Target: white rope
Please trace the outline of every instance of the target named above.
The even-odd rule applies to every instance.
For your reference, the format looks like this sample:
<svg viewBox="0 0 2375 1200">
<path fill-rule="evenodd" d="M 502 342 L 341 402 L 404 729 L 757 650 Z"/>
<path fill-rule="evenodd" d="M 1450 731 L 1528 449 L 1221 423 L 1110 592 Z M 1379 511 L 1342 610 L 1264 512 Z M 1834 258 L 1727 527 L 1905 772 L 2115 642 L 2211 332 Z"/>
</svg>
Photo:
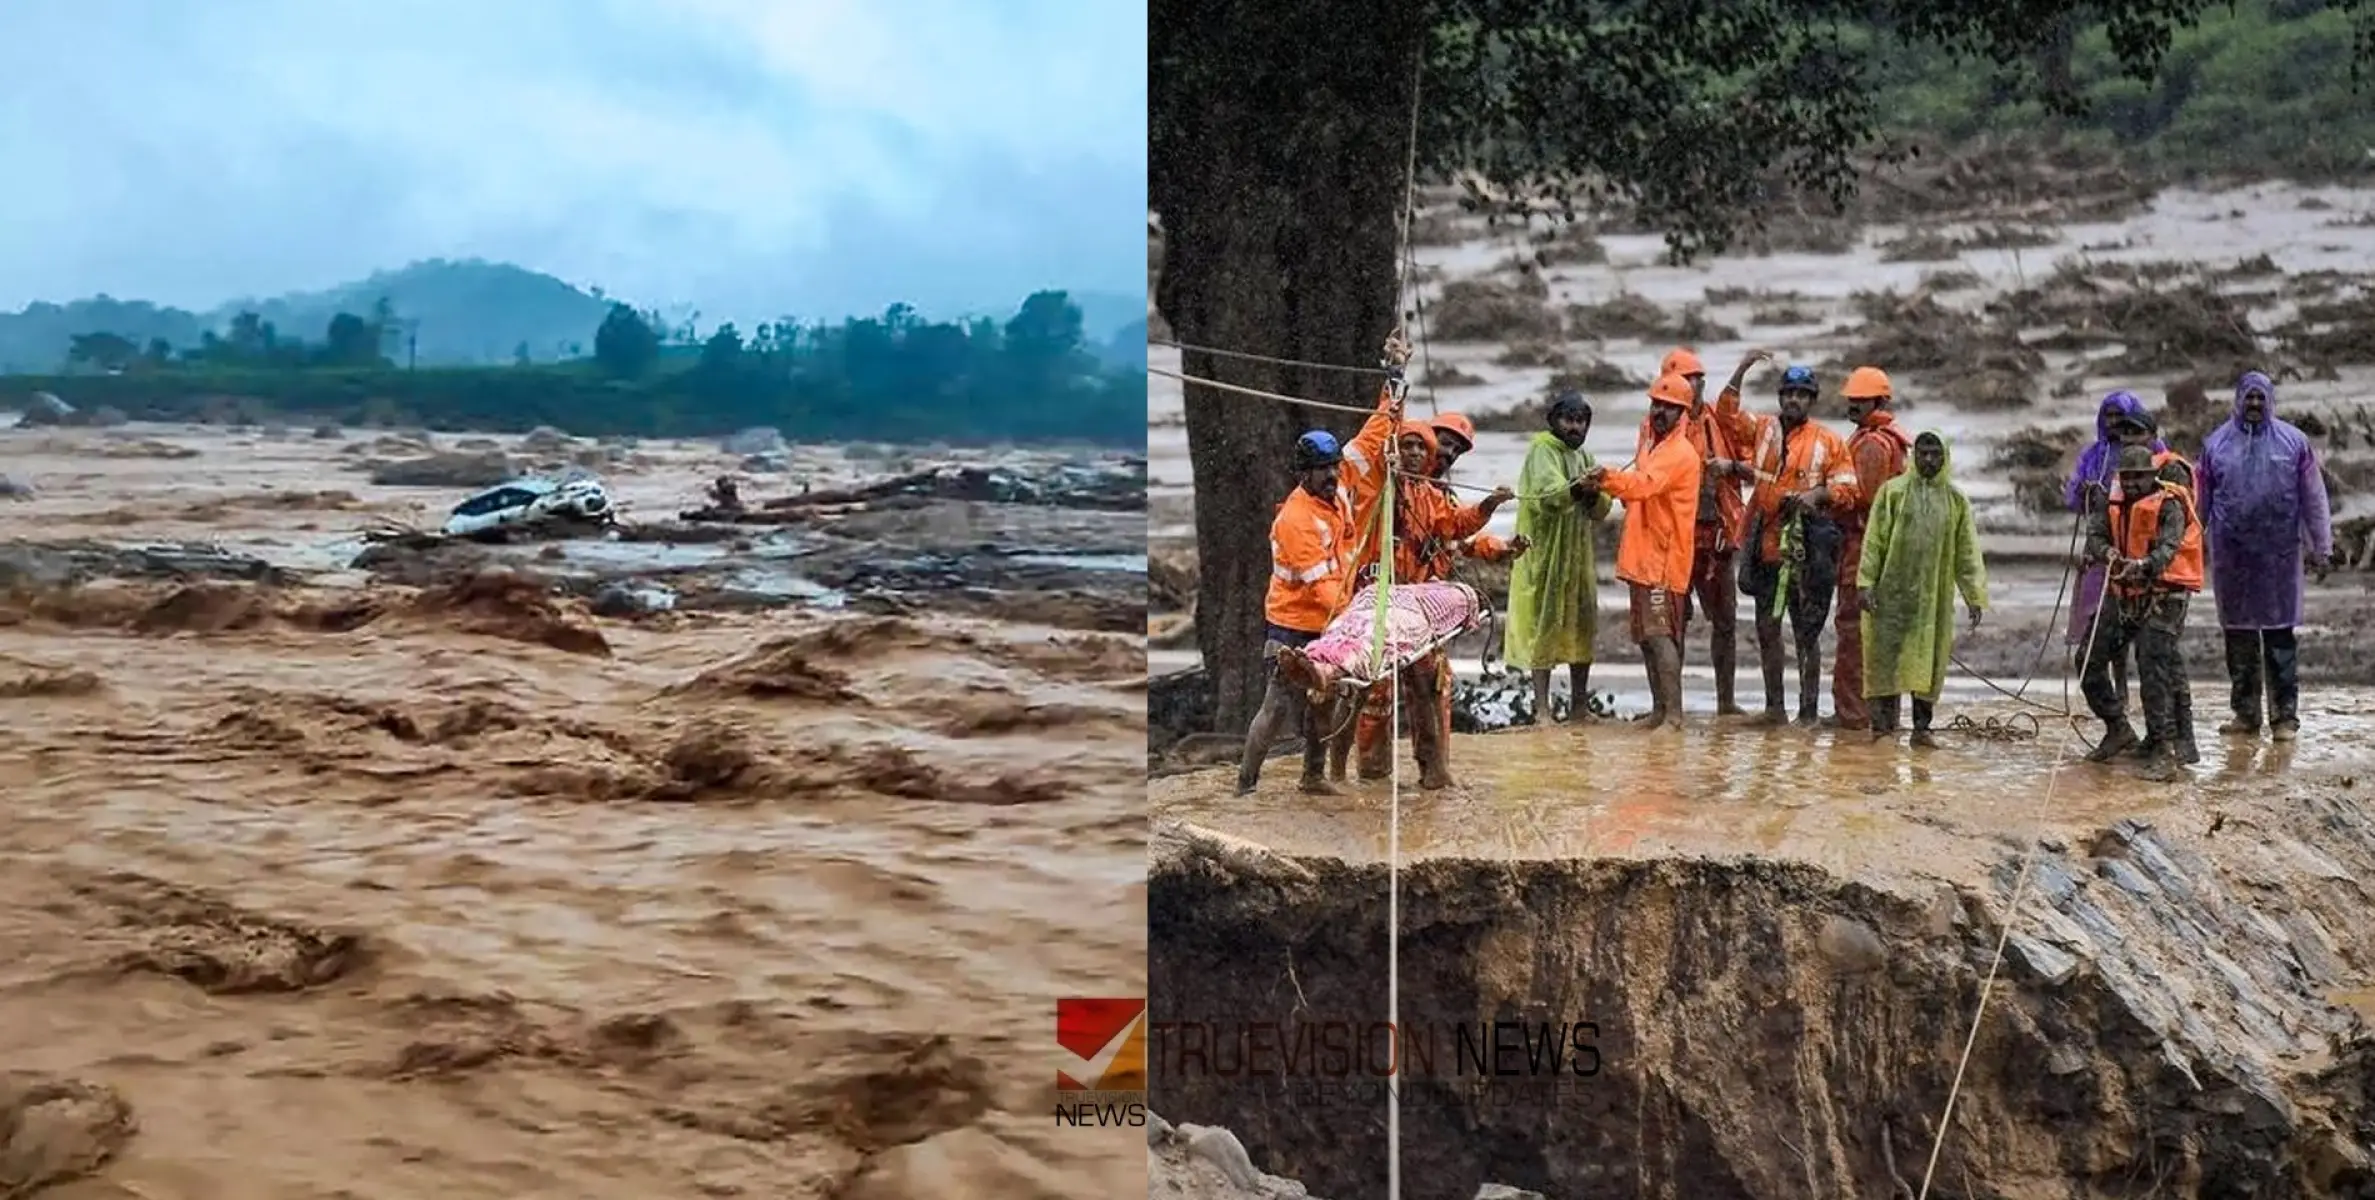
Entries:
<svg viewBox="0 0 2375 1200">
<path fill-rule="evenodd" d="M 1933 1145 L 1916 1200 L 1927 1200 L 1951 1123 L 1955 1105 L 2025 893 L 2041 838 L 2032 835 L 2025 848 L 2010 901 L 1999 930 L 1999 936 L 1934 1137 Z M 2107 566 L 2103 590 L 2079 660 L 2078 672 L 2082 679 L 2092 659 L 2095 640 L 2104 619 L 2104 607 L 2113 601 Z M 2039 811 L 2049 814 L 2061 766 L 2065 760 L 2070 738 L 2058 739 L 2056 751 Z M 2045 823 L 2041 816 L 2035 824 Z"/>
<path fill-rule="evenodd" d="M 1400 772 L 1399 736 L 1402 720 L 1400 671 L 1390 685 L 1392 701 L 1389 747 L 1392 762 L 1389 790 L 1389 897 L 1388 1026 L 1394 1039 L 1394 1069 L 1389 1079 L 1388 1141 L 1389 1155 L 1387 1200 L 1400 1200 L 1401 1166 L 1400 1141 L 1400 1095 L 1403 1066 L 1398 983 Z M 1411 109 L 1397 259 L 1397 319 L 1410 282 L 1408 267 L 1410 230 L 1415 200 L 1415 168 L 1421 80 L 1425 48 L 1423 39 L 1413 61 Z M 1391 482 L 1382 516 L 1386 526 L 1382 577 L 1390 582 L 1394 548 Z M 1406 402 L 1406 385 L 1401 401 Z"/>
</svg>

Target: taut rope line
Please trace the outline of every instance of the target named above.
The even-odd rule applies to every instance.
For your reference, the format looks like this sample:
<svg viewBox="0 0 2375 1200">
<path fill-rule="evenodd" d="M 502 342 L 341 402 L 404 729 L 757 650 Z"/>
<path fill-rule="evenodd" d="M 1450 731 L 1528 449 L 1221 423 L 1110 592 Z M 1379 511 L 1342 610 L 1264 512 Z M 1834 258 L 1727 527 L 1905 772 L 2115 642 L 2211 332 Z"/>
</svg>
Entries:
<svg viewBox="0 0 2375 1200">
<path fill-rule="evenodd" d="M 1388 748 L 1391 759 L 1389 798 L 1388 1026 L 1394 1039 L 1394 1069 L 1388 1080 L 1388 1200 L 1400 1200 L 1400 1096 L 1403 1068 L 1398 989 L 1400 749 L 1402 672 L 1396 671 L 1388 680 L 1391 708 Z M 1400 334 L 1400 312 L 1410 280 L 1408 265 L 1410 228 L 1414 210 L 1416 148 L 1425 47 L 1423 36 L 1413 56 L 1411 105 L 1397 255 L 1396 332 Z M 1384 526 L 1377 610 L 1374 618 L 1378 651 L 1381 661 L 1385 639 L 1388 597 L 1393 571 L 1394 471 L 1388 470 L 1379 518 Z M 1397 381 L 1397 409 L 1407 400 L 1407 381 Z"/>
</svg>

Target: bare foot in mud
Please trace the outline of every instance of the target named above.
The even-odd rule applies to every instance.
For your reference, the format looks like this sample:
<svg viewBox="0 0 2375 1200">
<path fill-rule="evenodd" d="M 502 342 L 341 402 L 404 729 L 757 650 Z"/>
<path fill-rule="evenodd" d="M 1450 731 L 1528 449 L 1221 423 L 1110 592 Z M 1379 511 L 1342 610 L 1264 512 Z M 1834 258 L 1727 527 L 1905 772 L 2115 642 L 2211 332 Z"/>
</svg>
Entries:
<svg viewBox="0 0 2375 1200">
<path fill-rule="evenodd" d="M 1280 678 L 1291 685 L 1313 693 L 1324 693 L 1332 682 L 1323 676 L 1333 673 L 1315 664 L 1304 651 L 1295 647 L 1282 647 L 1276 657 Z"/>
<path fill-rule="evenodd" d="M 1323 777 L 1306 777 L 1300 782 L 1299 789 L 1305 795 L 1325 797 L 1334 797 L 1342 794 L 1340 790 Z"/>
</svg>

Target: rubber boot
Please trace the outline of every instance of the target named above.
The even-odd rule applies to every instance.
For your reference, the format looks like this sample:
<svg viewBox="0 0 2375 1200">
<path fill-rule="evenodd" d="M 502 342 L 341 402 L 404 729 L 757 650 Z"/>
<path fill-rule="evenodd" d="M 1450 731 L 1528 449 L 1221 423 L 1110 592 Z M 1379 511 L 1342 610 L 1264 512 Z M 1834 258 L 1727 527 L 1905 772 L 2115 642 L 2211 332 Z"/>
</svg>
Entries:
<svg viewBox="0 0 2375 1200">
<path fill-rule="evenodd" d="M 2097 746 L 2085 756 L 2086 761 L 2100 763 L 2109 762 L 2125 751 L 2136 745 L 2138 738 L 2134 729 L 2125 717 L 2105 721 L 2105 735 Z"/>
<path fill-rule="evenodd" d="M 2272 739 L 2279 742 L 2291 742 L 2298 736 L 2298 644 L 2286 644 L 2270 641 L 2266 654 L 2269 669 L 2270 727 Z"/>
<path fill-rule="evenodd" d="M 1868 726 L 1873 742 L 1893 738 L 1898 726 L 1901 700 L 1900 696 L 1867 697 Z"/>
<path fill-rule="evenodd" d="M 2166 747 L 2144 759 L 2137 772 L 2140 777 L 2153 782 L 2167 783 L 2179 781 L 2185 774 L 2170 751 Z"/>
<path fill-rule="evenodd" d="M 1420 672 L 1425 678 L 1413 678 L 1405 699 L 1413 751 L 1420 768 L 1420 786 L 1422 790 L 1434 791 L 1452 787 L 1453 779 L 1448 766 L 1449 749 L 1443 723 L 1439 717 L 1441 700 L 1432 672 Z"/>
<path fill-rule="evenodd" d="M 2188 728 L 2180 731 L 2173 746 L 2173 753 L 2177 762 L 2186 765 L 2198 764 L 2202 759 L 2193 732 Z"/>
<path fill-rule="evenodd" d="M 1304 794 L 1318 796 L 1333 796 L 1341 793 L 1325 778 L 1326 761 L 1328 750 L 1325 734 L 1329 728 L 1330 706 L 1310 705 L 1305 725 L 1305 738 L 1302 756 L 1302 773 L 1299 787 Z"/>
<path fill-rule="evenodd" d="M 1934 717 L 1934 704 L 1917 696 L 1911 698 L 1913 729 L 1908 741 L 1911 746 L 1927 749 L 1936 748 L 1937 744 L 1932 731 L 1932 724 Z"/>
<path fill-rule="evenodd" d="M 1591 708 L 1591 692 L 1590 683 L 1591 663 L 1570 664 L 1569 670 L 1571 690 L 1570 723 L 1586 723 L 1597 719 Z"/>
<path fill-rule="evenodd" d="M 1711 650 L 1711 666 L 1714 673 L 1717 699 L 1717 715 L 1722 716 L 1742 715 L 1743 711 L 1736 702 L 1737 635 L 1727 636 L 1719 634 Z"/>
</svg>

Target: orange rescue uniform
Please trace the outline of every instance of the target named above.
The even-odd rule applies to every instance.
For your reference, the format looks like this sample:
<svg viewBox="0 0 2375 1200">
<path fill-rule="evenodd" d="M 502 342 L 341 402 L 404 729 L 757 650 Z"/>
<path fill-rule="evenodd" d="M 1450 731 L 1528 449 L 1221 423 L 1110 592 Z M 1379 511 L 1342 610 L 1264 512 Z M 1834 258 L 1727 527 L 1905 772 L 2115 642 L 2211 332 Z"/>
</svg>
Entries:
<svg viewBox="0 0 2375 1200">
<path fill-rule="evenodd" d="M 1760 533 L 1755 549 L 1758 563 L 1774 563 L 1780 559 L 1781 505 L 1785 496 L 1819 488 L 1827 493 L 1831 512 L 1845 511 L 1858 498 L 1858 480 L 1844 439 L 1810 418 L 1785 434 L 1779 419 L 1760 418 L 1751 460 L 1759 475 L 1748 506 L 1758 516 Z"/>
<path fill-rule="evenodd" d="M 1506 554 L 1506 543 L 1480 532 L 1489 519 L 1480 505 L 1459 505 L 1446 487 L 1431 479 L 1400 479 L 1396 483 L 1394 554 L 1395 585 L 1449 580 L 1460 552 L 1483 558 Z M 1361 777 L 1378 778 L 1391 772 L 1391 729 L 1394 695 L 1384 686 L 1374 686 L 1365 694 L 1354 732 Z M 1433 713 L 1418 713 L 1405 704 L 1405 720 L 1433 719 L 1447 743 L 1451 721 L 1452 673 L 1448 655 L 1439 649 L 1413 663 L 1404 673 L 1426 671 L 1435 675 L 1437 702 Z M 1402 433 L 1419 437 L 1428 446 L 1431 468 L 1438 440 L 1432 427 L 1411 423 Z M 1362 552 L 1365 561 L 1356 566 L 1356 573 L 1378 558 L 1374 535 L 1367 537 Z"/>
<path fill-rule="evenodd" d="M 1350 509 L 1341 488 L 1333 501 L 1323 500 L 1298 485 L 1280 506 L 1271 528 L 1272 577 L 1266 594 L 1265 618 L 1272 626 L 1317 635 L 1341 612 L 1350 597 L 1353 532 Z"/>
<path fill-rule="evenodd" d="M 1834 510 L 1843 533 L 1835 624 L 1838 639 L 1833 667 L 1833 697 L 1837 722 L 1842 729 L 1869 729 L 1870 719 L 1863 692 L 1860 590 L 1856 585 L 1864 532 L 1872 504 L 1882 484 L 1904 472 L 1911 446 L 1889 410 L 1876 408 L 1847 440 L 1846 448 L 1854 479 L 1845 505 Z"/>
</svg>

